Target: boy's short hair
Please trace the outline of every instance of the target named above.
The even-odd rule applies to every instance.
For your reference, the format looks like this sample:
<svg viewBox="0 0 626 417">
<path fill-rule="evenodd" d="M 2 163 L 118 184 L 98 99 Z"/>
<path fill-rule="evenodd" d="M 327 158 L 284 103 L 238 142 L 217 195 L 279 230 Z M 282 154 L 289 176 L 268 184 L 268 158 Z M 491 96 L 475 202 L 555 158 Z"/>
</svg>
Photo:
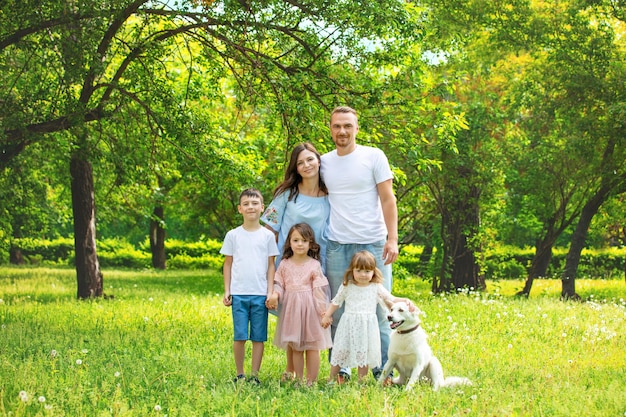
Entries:
<svg viewBox="0 0 626 417">
<path fill-rule="evenodd" d="M 241 203 L 241 201 L 244 196 L 247 197 L 255 197 L 259 198 L 262 204 L 264 203 L 264 199 L 262 194 L 258 189 L 252 188 L 247 188 L 241 192 L 239 199 L 239 203 Z"/>
</svg>

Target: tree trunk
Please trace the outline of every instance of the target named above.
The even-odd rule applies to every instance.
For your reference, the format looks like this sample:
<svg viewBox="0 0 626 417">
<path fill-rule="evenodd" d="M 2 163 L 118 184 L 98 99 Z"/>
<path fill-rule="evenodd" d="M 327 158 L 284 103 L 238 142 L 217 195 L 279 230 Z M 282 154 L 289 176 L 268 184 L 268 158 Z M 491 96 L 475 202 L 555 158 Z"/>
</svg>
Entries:
<svg viewBox="0 0 626 417">
<path fill-rule="evenodd" d="M 473 235 L 480 227 L 479 202 L 480 188 L 472 185 L 468 186 L 464 185 L 459 189 L 449 190 L 448 199 L 442 214 L 442 231 L 444 252 L 439 282 L 435 288 L 436 292 L 448 291 L 462 288 L 485 289 L 484 277 L 480 273 L 480 269 L 476 261 L 475 253 L 476 249 L 472 247 L 470 243 Z"/>
<path fill-rule="evenodd" d="M 467 236 L 461 236 L 459 244 L 456 248 L 456 252 L 454 258 L 452 273 L 452 278 L 456 289 L 463 288 L 469 288 L 482 290 L 486 288 L 484 277 L 480 273 L 480 269 L 477 263 L 474 251 L 467 245 Z"/>
<path fill-rule="evenodd" d="M 25 264 L 25 260 L 21 249 L 20 248 L 13 245 L 11 245 L 9 251 L 9 258 L 10 264 L 21 265 Z"/>
<path fill-rule="evenodd" d="M 165 238 L 165 229 L 163 228 L 164 210 L 162 206 L 156 206 L 154 209 L 152 218 L 150 222 L 150 247 L 152 259 L 152 266 L 157 269 L 166 269 Z"/>
<path fill-rule="evenodd" d="M 72 203 L 74 223 L 75 256 L 78 290 L 77 295 L 79 299 L 85 299 L 103 296 L 103 277 L 99 267 L 96 248 L 95 205 L 92 165 L 80 155 L 76 154 L 72 156 L 70 164 Z"/>
<path fill-rule="evenodd" d="M 609 195 L 610 188 L 602 187 L 598 191 L 585 205 L 582 210 L 575 230 L 572 236 L 569 250 L 566 258 L 566 262 L 562 277 L 562 286 L 561 299 L 573 299 L 577 300 L 581 297 L 575 292 L 575 281 L 581 253 L 584 247 L 590 224 L 593 218 L 601 206 Z"/>
<path fill-rule="evenodd" d="M 416 272 L 422 275 L 426 274 L 429 270 L 430 261 L 433 253 L 433 246 L 430 244 L 426 244 L 423 249 L 422 253 L 420 255 L 419 260 L 419 264 Z"/>
<path fill-rule="evenodd" d="M 552 258 L 552 248 L 557 236 L 550 232 L 548 232 L 543 240 L 537 242 L 536 247 L 535 254 L 531 263 L 531 267 L 526 280 L 523 290 L 515 294 L 519 296 L 529 297 L 533 282 L 535 278 L 545 277 Z"/>
</svg>

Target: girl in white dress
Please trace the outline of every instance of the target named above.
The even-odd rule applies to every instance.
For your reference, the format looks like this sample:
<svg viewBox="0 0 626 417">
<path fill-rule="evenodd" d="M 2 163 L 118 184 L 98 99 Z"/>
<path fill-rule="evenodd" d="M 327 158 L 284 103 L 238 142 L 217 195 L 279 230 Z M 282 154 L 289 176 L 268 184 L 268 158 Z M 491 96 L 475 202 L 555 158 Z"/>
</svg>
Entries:
<svg viewBox="0 0 626 417">
<path fill-rule="evenodd" d="M 321 325 L 325 328 L 332 324 L 332 315 L 345 301 L 345 306 L 334 337 L 330 363 L 331 369 L 329 382 L 333 382 L 341 368 L 358 368 L 359 381 L 363 380 L 367 375 L 369 367 L 381 367 L 381 360 L 380 341 L 378 319 L 376 313 L 377 303 L 386 309 L 396 302 L 403 301 L 410 303 L 408 299 L 395 297 L 382 286 L 383 278 L 382 273 L 376 266 L 376 261 L 373 254 L 367 251 L 359 251 L 353 257 L 349 267 L 344 275 L 343 283 L 324 315 Z"/>
</svg>

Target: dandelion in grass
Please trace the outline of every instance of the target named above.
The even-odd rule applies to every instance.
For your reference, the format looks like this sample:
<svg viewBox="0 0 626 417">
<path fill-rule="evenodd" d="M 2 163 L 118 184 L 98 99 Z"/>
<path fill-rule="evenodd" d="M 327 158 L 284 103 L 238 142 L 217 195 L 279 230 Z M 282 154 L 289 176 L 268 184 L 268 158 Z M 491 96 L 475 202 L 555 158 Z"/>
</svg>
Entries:
<svg viewBox="0 0 626 417">
<path fill-rule="evenodd" d="M 57 355 L 57 351 L 53 349 L 50 352 L 50 356 L 51 358 L 55 358 Z"/>
<path fill-rule="evenodd" d="M 154 410 L 158 412 L 161 411 L 161 406 L 157 404 L 157 405 L 154 406 Z"/>
<path fill-rule="evenodd" d="M 28 402 L 29 398 L 28 393 L 25 391 L 23 390 L 19 392 L 19 397 L 22 402 Z"/>
<path fill-rule="evenodd" d="M 567 333 L 563 332 L 561 336 L 564 338 L 567 337 Z"/>
<path fill-rule="evenodd" d="M 75 363 L 79 366 L 83 364 L 81 363 L 83 363 L 81 359 L 77 359 Z"/>
<path fill-rule="evenodd" d="M 45 396 L 39 396 L 38 398 L 38 402 L 41 403 L 45 403 L 46 401 L 46 400 Z"/>
<path fill-rule="evenodd" d="M 116 371 L 114 374 L 115 377 L 118 378 L 122 375 L 121 374 L 119 371 Z"/>
<path fill-rule="evenodd" d="M 508 344 L 508 349 L 512 349 L 513 347 L 513 345 L 512 344 Z"/>
<path fill-rule="evenodd" d="M 147 317 L 142 318 L 145 320 L 143 321 L 147 323 L 149 320 L 149 318 Z"/>
</svg>

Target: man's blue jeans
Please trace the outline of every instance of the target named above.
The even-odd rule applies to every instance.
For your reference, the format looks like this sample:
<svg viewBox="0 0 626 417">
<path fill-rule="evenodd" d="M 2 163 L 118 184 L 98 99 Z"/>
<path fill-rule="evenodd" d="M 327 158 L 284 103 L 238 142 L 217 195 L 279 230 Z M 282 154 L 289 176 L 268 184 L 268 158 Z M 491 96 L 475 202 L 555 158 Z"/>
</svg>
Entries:
<svg viewBox="0 0 626 417">
<path fill-rule="evenodd" d="M 328 241 L 326 255 L 326 274 L 330 284 L 331 290 L 331 296 L 335 297 L 339 288 L 342 284 L 344 275 L 349 266 L 354 254 L 362 250 L 366 250 L 372 253 L 376 260 L 377 266 L 382 272 L 384 279 L 383 285 L 387 290 L 391 292 L 392 284 L 392 269 L 391 264 L 385 266 L 382 257 L 385 241 L 384 240 L 369 244 L 342 244 L 332 241 Z M 378 305 L 377 308 L 377 316 L 379 321 L 379 325 L 381 346 L 381 369 L 387 361 L 389 342 L 391 331 L 387 318 L 387 312 Z M 333 324 L 331 329 L 333 338 L 335 333 L 336 327 L 343 312 L 343 306 L 333 314 Z"/>
</svg>

